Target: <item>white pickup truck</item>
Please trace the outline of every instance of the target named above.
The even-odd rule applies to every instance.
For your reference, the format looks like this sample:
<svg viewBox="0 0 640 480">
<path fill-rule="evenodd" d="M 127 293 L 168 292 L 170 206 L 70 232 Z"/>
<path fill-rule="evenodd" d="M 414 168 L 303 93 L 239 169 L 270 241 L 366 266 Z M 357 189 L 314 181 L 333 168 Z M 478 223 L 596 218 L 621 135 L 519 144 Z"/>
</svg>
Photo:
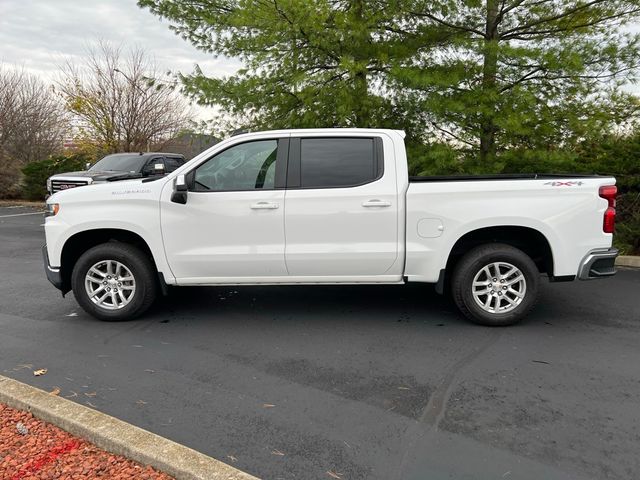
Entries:
<svg viewBox="0 0 640 480">
<path fill-rule="evenodd" d="M 486 325 L 513 325 L 530 311 L 536 300 L 541 273 L 553 281 L 583 280 L 613 275 L 617 250 L 611 247 L 615 218 L 615 178 L 596 176 L 517 175 L 462 177 L 409 177 L 403 131 L 371 129 L 314 129 L 259 132 L 231 137 L 209 149 L 166 176 L 95 185 L 56 193 L 47 200 L 46 244 L 43 250 L 47 278 L 64 294 L 72 289 L 80 306 L 101 320 L 122 320 L 141 315 L 168 286 L 274 284 L 394 284 L 416 282 L 435 284 L 439 293 L 449 288 L 460 311 L 473 321 Z"/>
</svg>

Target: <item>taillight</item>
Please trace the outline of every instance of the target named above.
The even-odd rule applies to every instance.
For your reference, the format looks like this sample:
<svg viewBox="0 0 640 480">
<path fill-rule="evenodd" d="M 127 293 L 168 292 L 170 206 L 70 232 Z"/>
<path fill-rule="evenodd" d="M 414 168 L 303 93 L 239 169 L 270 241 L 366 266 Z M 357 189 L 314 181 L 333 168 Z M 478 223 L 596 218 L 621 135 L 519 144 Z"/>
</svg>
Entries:
<svg viewBox="0 0 640 480">
<path fill-rule="evenodd" d="M 606 233 L 614 233 L 615 227 L 616 205 L 617 187 L 614 185 L 609 185 L 600 187 L 599 192 L 599 196 L 607 200 L 608 202 L 608 207 L 604 213 L 603 226 L 603 231 Z"/>
</svg>

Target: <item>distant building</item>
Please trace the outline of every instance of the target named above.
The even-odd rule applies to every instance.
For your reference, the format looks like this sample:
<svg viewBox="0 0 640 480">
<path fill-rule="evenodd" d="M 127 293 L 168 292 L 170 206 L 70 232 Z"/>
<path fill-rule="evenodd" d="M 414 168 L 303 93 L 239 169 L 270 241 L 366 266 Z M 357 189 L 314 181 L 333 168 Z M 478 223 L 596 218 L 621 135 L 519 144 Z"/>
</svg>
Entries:
<svg viewBox="0 0 640 480">
<path fill-rule="evenodd" d="M 182 154 L 188 160 L 194 157 L 203 151 L 218 143 L 218 139 L 211 135 L 207 135 L 188 132 L 178 134 L 178 135 L 161 144 L 160 149 L 166 152 Z"/>
</svg>

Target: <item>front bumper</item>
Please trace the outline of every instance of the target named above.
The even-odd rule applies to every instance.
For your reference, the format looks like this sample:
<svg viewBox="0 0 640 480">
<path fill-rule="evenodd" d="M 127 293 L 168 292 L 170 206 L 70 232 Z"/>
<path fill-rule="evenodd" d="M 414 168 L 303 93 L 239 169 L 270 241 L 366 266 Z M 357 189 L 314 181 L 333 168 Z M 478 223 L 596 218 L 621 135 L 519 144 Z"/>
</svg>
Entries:
<svg viewBox="0 0 640 480">
<path fill-rule="evenodd" d="M 581 262 L 578 272 L 578 278 L 581 280 L 588 280 L 601 278 L 616 275 L 615 260 L 619 253 L 617 249 L 613 248 L 603 250 L 595 250 L 590 252 Z"/>
<path fill-rule="evenodd" d="M 59 268 L 54 268 L 50 266 L 46 244 L 42 248 L 44 267 L 47 278 L 57 289 L 63 291 L 63 281 L 61 273 Z M 63 294 L 67 292 L 63 292 Z"/>
</svg>

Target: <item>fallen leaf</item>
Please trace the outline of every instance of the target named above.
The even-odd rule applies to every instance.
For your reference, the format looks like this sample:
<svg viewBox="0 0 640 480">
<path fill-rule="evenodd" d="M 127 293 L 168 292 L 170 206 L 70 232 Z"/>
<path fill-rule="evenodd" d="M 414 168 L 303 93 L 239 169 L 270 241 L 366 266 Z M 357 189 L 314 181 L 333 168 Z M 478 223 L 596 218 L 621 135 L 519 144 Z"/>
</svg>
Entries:
<svg viewBox="0 0 640 480">
<path fill-rule="evenodd" d="M 136 403 L 139 405 L 146 405 L 147 403 L 147 402 L 140 400 L 139 399 Z"/>
<path fill-rule="evenodd" d="M 77 392 L 71 391 L 71 395 L 65 396 L 65 398 L 73 398 L 78 396 Z"/>
<path fill-rule="evenodd" d="M 54 388 L 49 394 L 54 396 L 58 396 L 60 392 L 61 391 L 59 387 L 54 387 Z"/>
<path fill-rule="evenodd" d="M 341 479 L 341 473 L 337 473 L 330 470 L 326 472 L 328 475 L 336 479 Z"/>
<path fill-rule="evenodd" d="M 270 452 L 274 455 L 281 456 L 283 456 L 286 455 L 282 452 L 276 449 L 275 449 Z"/>
<path fill-rule="evenodd" d="M 233 462 L 237 462 L 237 458 L 232 455 L 227 455 L 227 459 L 228 458 Z"/>
<path fill-rule="evenodd" d="M 83 394 L 86 396 L 89 397 L 95 397 L 97 394 L 97 392 L 87 392 Z"/>
<path fill-rule="evenodd" d="M 41 376 L 46 374 L 48 370 L 49 369 L 44 368 L 36 370 L 33 372 L 34 376 Z"/>
<path fill-rule="evenodd" d="M 86 401 L 85 404 L 95 409 L 97 409 L 97 407 L 90 402 L 88 401 Z"/>
<path fill-rule="evenodd" d="M 16 425 L 16 430 L 23 436 L 28 434 L 29 432 L 28 428 L 21 422 L 18 422 Z"/>
<path fill-rule="evenodd" d="M 267 403 L 263 404 L 263 408 L 273 408 L 277 405 L 271 404 L 265 404 Z"/>
</svg>

